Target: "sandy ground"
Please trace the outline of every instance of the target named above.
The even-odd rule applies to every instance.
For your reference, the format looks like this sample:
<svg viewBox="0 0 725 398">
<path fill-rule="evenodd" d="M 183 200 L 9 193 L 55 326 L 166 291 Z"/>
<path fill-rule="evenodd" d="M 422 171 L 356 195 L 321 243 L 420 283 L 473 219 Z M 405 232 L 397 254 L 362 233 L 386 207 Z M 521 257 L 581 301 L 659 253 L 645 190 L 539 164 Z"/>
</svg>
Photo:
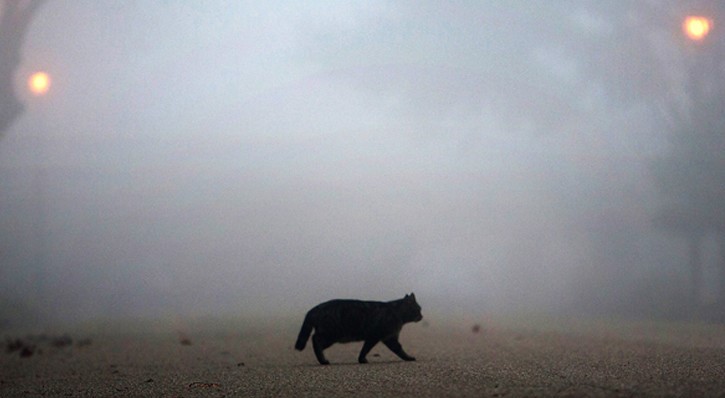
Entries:
<svg viewBox="0 0 725 398">
<path fill-rule="evenodd" d="M 297 323 L 290 320 L 259 322 L 237 320 L 222 322 L 176 323 L 172 325 L 149 325 L 123 329 L 109 326 L 81 329 L 71 333 L 73 344 L 53 344 L 53 336 L 44 338 L 4 334 L 6 338 L 23 338 L 35 347 L 32 355 L 21 357 L 18 351 L 0 353 L 0 396 L 94 396 L 144 397 L 305 396 L 451 397 L 582 396 L 725 396 L 725 326 L 596 321 L 582 322 L 543 321 L 539 322 L 482 321 L 478 333 L 472 331 L 473 320 L 450 322 L 436 321 L 407 325 L 400 336 L 404 348 L 419 359 L 415 362 L 402 362 L 380 344 L 369 355 L 370 364 L 358 365 L 355 360 L 362 343 L 336 345 L 326 351 L 331 366 L 319 366 L 309 346 L 301 353 L 292 348 L 297 332 Z"/>
</svg>

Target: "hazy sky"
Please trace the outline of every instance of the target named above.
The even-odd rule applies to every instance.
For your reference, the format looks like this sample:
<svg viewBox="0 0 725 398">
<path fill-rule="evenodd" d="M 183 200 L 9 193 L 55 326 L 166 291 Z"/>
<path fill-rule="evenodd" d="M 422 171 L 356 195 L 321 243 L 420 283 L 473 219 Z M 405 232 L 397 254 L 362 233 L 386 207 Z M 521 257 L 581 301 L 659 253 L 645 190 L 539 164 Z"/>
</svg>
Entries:
<svg viewBox="0 0 725 398">
<path fill-rule="evenodd" d="M 646 163 L 667 144 L 644 108 L 619 106 L 601 81 L 590 76 L 597 42 L 615 48 L 619 24 L 627 21 L 626 1 L 596 7 L 584 1 L 395 2 L 381 1 L 350 2 L 142 1 L 55 0 L 42 7 L 29 34 L 17 86 L 27 106 L 26 113 L 0 142 L 0 207 L 2 290 L 59 313 L 84 317 L 102 314 L 186 314 L 302 310 L 328 298 L 343 297 L 390 300 L 415 290 L 424 310 L 561 309 L 578 301 L 581 293 L 598 286 L 603 298 L 616 296 L 622 280 L 638 279 L 663 262 L 676 263 L 665 241 L 649 230 L 654 194 Z M 54 83 L 45 97 L 31 97 L 22 86 L 29 71 L 47 70 Z M 601 67 L 621 74 L 630 61 L 609 59 Z M 661 54 L 673 45 L 666 39 Z"/>
</svg>

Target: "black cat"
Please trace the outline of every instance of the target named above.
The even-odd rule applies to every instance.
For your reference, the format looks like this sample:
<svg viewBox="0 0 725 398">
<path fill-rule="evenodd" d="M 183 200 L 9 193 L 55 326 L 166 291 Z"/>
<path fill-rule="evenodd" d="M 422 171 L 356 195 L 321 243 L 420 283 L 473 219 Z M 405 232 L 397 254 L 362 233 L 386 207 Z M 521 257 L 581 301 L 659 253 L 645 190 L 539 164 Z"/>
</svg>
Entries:
<svg viewBox="0 0 725 398">
<path fill-rule="evenodd" d="M 325 365 L 330 364 L 322 352 L 334 343 L 343 343 L 355 341 L 365 341 L 358 358 L 359 363 L 367 363 L 366 356 L 375 345 L 381 341 L 392 351 L 402 359 L 408 361 L 412 361 L 416 359 L 406 353 L 399 342 L 398 337 L 403 325 L 410 322 L 417 322 L 422 319 L 421 308 L 416 301 L 415 296 L 412 292 L 404 298 L 388 302 L 349 300 L 332 300 L 318 305 L 310 310 L 306 315 L 295 346 L 297 350 L 302 351 L 313 329 L 315 333 L 312 338 L 314 352 L 320 364 Z"/>
</svg>

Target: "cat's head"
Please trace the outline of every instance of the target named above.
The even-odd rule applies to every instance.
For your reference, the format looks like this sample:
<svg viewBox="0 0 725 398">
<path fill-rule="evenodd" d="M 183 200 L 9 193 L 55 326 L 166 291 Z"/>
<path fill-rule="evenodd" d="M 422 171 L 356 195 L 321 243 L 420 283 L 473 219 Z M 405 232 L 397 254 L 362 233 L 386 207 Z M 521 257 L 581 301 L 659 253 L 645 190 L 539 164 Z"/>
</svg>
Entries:
<svg viewBox="0 0 725 398">
<path fill-rule="evenodd" d="M 401 309 L 401 314 L 406 322 L 417 322 L 423 319 L 420 306 L 417 302 L 414 293 L 406 294 L 406 296 L 400 301 L 402 302 Z"/>
</svg>

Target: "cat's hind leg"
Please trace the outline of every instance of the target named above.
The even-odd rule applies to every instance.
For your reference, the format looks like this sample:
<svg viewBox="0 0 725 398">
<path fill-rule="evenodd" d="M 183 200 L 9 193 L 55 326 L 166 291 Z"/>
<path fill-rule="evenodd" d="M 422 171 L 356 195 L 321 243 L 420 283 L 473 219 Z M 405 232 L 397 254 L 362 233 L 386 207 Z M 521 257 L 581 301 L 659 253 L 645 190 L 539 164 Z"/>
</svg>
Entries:
<svg viewBox="0 0 725 398">
<path fill-rule="evenodd" d="M 368 362 L 366 358 L 367 355 L 370 351 L 378 342 L 378 340 L 365 340 L 364 344 L 358 358 L 358 362 L 362 364 L 366 363 Z"/>
<path fill-rule="evenodd" d="M 329 361 L 325 357 L 323 351 L 334 343 L 324 338 L 321 334 L 315 333 L 312 338 L 313 348 L 316 357 L 318 361 L 322 365 L 329 365 Z"/>
<path fill-rule="evenodd" d="M 403 349 L 396 337 L 392 337 L 383 341 L 383 342 L 388 348 L 402 359 L 406 361 L 415 361 L 415 358 L 407 354 Z"/>
</svg>

